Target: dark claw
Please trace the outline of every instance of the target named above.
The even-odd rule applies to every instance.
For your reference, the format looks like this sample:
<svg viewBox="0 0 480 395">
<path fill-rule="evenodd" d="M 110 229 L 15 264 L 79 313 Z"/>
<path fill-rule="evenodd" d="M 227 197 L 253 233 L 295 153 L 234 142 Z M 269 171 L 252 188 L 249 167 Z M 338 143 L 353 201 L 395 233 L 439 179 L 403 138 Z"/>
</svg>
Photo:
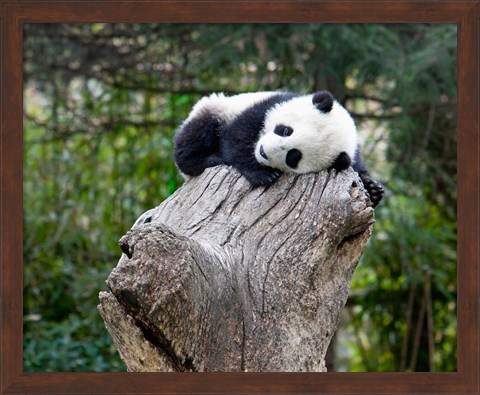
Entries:
<svg viewBox="0 0 480 395">
<path fill-rule="evenodd" d="M 275 169 L 267 178 L 267 183 L 263 185 L 268 186 L 272 185 L 279 177 L 280 177 L 281 173 L 280 171 L 276 170 Z"/>
</svg>

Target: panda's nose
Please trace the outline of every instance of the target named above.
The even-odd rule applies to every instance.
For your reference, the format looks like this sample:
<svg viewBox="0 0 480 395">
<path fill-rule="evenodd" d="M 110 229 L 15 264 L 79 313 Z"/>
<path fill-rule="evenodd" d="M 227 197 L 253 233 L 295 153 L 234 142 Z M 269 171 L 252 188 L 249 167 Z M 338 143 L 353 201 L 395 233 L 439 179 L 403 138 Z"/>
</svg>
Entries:
<svg viewBox="0 0 480 395">
<path fill-rule="evenodd" d="M 263 148 L 263 145 L 261 145 L 259 151 L 260 155 L 265 159 L 268 160 L 268 157 L 265 152 Z"/>
</svg>

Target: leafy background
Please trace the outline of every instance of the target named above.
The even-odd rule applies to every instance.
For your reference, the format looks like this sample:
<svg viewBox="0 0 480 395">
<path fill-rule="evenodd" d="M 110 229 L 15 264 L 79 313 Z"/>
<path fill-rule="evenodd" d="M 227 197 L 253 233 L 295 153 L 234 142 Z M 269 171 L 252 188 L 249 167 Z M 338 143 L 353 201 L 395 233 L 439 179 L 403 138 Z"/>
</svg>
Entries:
<svg viewBox="0 0 480 395">
<path fill-rule="evenodd" d="M 96 309 L 99 291 L 106 289 L 105 280 L 121 254 L 116 243 L 142 212 L 157 205 L 183 183 L 172 160 L 172 136 L 195 102 L 202 96 L 218 90 L 231 94 L 249 91 L 286 89 L 308 93 L 328 88 L 349 109 L 357 122 L 363 151 L 372 174 L 387 186 L 387 195 L 376 211 L 374 234 L 355 273 L 350 296 L 327 356 L 329 371 L 456 371 L 456 26 L 444 24 L 287 24 L 231 25 L 209 24 L 25 24 L 24 29 L 24 371 L 125 371 Z"/>
</svg>

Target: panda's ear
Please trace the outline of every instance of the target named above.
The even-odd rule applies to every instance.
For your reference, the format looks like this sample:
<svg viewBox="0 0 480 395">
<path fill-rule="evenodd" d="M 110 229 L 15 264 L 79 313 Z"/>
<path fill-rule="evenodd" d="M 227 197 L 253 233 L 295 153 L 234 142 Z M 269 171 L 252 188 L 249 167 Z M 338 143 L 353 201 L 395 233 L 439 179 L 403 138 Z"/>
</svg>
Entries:
<svg viewBox="0 0 480 395">
<path fill-rule="evenodd" d="M 334 97 L 333 96 L 330 92 L 326 91 L 321 91 L 314 94 L 312 100 L 313 103 L 318 110 L 324 113 L 327 113 L 331 111 L 333 106 Z"/>
</svg>

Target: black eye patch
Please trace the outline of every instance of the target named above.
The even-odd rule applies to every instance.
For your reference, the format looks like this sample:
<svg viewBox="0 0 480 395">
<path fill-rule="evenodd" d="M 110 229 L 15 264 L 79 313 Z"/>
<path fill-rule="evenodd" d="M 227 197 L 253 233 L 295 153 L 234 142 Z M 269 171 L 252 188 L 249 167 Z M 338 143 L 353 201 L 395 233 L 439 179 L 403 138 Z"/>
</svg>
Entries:
<svg viewBox="0 0 480 395">
<path fill-rule="evenodd" d="M 291 135 L 293 133 L 293 129 L 291 127 L 283 125 L 277 125 L 274 130 L 274 133 L 282 137 L 286 137 Z"/>
<path fill-rule="evenodd" d="M 302 153 L 298 150 L 296 149 L 292 149 L 290 150 L 289 150 L 286 156 L 286 163 L 289 167 L 294 168 L 296 168 L 297 167 L 299 162 L 302 157 Z"/>
</svg>

